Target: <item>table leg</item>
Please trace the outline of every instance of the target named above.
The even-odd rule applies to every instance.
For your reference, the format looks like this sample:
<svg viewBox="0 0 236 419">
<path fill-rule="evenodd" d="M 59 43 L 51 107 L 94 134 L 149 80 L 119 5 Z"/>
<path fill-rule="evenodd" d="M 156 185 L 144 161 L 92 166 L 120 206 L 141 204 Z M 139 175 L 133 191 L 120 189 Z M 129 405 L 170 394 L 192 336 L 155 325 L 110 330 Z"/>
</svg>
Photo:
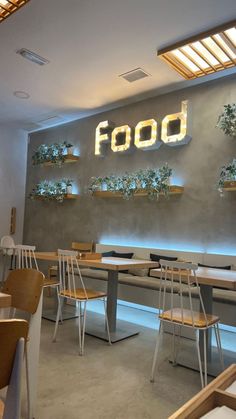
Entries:
<svg viewBox="0 0 236 419">
<path fill-rule="evenodd" d="M 7 258 L 7 254 L 5 254 L 7 253 L 3 254 L 3 260 L 2 275 L 2 282 L 4 282 L 6 278 L 5 279 L 6 272 Z"/>
<path fill-rule="evenodd" d="M 110 331 L 110 333 L 112 333 L 116 331 L 116 327 L 117 307 L 118 285 L 118 271 L 108 271 L 108 279 L 107 300 L 107 313 Z"/>
<path fill-rule="evenodd" d="M 118 286 L 118 271 L 108 271 L 108 278 L 107 301 L 107 310 L 108 320 L 110 331 L 112 344 L 113 343 L 120 341 L 132 336 L 137 335 L 139 331 L 135 325 L 125 321 L 117 320 L 117 308 Z M 107 333 L 103 325 L 101 325 L 101 320 L 97 321 L 93 315 L 91 318 L 87 318 L 86 325 L 86 334 L 94 336 L 107 341 Z"/>
</svg>

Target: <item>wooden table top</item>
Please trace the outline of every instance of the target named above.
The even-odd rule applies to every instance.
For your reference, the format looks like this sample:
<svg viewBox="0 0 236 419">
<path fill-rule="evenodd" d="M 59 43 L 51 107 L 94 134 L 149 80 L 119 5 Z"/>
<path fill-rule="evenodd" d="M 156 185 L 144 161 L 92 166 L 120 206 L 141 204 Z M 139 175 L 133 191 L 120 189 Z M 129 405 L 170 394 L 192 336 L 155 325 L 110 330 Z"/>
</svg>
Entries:
<svg viewBox="0 0 236 419">
<path fill-rule="evenodd" d="M 204 284 L 209 285 L 216 286 L 229 289 L 236 290 L 236 271 L 211 268 L 209 268 L 199 267 L 197 271 L 196 272 L 199 284 Z"/>
<path fill-rule="evenodd" d="M 3 293 L 0 292 L 0 309 L 11 307 L 11 303 L 12 299 L 11 295 Z"/>
<path fill-rule="evenodd" d="M 198 281 L 199 284 L 208 285 L 223 288 L 232 290 L 236 290 L 236 271 L 219 269 L 212 268 L 198 267 L 196 274 Z M 155 269 L 154 271 L 156 275 L 154 276 L 160 277 L 161 270 L 159 269 Z M 194 280 L 194 275 L 190 275 L 190 280 Z M 186 275 L 184 272 L 182 275 Z M 153 270 L 152 273 L 153 275 Z"/>
<path fill-rule="evenodd" d="M 103 268 L 103 269 L 116 271 L 123 270 L 127 270 L 131 268 L 155 268 L 159 266 L 158 262 L 154 262 L 146 260 L 132 259 L 123 258 L 109 257 L 104 257 L 100 260 L 84 260 L 78 259 L 78 263 L 80 266 L 84 266 L 98 268 Z M 56 252 L 35 252 L 36 260 L 53 261 L 58 261 L 58 256 Z"/>
</svg>

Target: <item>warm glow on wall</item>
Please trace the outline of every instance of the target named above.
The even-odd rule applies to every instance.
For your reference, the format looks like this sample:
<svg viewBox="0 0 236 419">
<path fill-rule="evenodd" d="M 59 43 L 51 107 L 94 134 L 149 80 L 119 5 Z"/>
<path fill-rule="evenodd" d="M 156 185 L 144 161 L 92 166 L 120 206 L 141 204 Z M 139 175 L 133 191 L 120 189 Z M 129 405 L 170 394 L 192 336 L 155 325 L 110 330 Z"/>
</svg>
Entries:
<svg viewBox="0 0 236 419">
<path fill-rule="evenodd" d="M 0 0 L 0 22 L 4 20 L 21 7 L 30 1 L 31 0 Z"/>
<path fill-rule="evenodd" d="M 158 51 L 157 55 L 168 63 L 173 68 L 186 79 L 192 79 L 213 73 L 233 67 L 236 65 L 236 21 L 232 21 L 224 25 L 219 26 L 209 31 L 201 33 L 198 35 L 184 40 L 175 44 L 162 49 Z"/>
</svg>

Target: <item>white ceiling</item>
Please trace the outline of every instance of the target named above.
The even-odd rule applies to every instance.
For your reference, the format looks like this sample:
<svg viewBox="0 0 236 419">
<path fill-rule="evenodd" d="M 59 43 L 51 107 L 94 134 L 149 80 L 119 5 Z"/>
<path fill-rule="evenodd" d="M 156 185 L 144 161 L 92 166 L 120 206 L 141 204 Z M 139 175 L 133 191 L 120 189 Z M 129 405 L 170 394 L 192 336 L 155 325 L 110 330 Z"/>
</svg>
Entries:
<svg viewBox="0 0 236 419">
<path fill-rule="evenodd" d="M 31 0 L 27 5 L 0 24 L 0 123 L 15 125 L 31 129 L 40 121 L 55 115 L 59 117 L 59 121 L 64 122 L 97 112 L 115 106 L 165 91 L 171 90 L 195 83 L 186 81 L 156 56 L 157 49 L 220 24 L 236 18 L 236 0 L 77 0 Z M 14 52 L 21 48 L 27 48 L 50 60 L 49 64 L 41 67 L 24 59 Z M 152 76 L 130 84 L 117 75 L 141 67 Z M 31 95 L 29 100 L 18 100 L 12 93 L 18 90 L 27 92 Z"/>
</svg>

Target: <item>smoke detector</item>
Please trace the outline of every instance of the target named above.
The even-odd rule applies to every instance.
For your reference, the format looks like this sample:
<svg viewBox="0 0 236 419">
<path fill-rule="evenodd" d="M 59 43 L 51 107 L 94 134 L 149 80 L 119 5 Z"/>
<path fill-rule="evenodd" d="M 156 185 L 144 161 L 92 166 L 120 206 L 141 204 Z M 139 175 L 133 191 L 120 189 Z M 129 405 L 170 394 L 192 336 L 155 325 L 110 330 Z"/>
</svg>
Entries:
<svg viewBox="0 0 236 419">
<path fill-rule="evenodd" d="M 136 69 L 129 71 L 118 76 L 121 77 L 127 81 L 131 83 L 136 81 L 150 76 L 150 75 L 141 68 L 136 68 Z"/>
</svg>

